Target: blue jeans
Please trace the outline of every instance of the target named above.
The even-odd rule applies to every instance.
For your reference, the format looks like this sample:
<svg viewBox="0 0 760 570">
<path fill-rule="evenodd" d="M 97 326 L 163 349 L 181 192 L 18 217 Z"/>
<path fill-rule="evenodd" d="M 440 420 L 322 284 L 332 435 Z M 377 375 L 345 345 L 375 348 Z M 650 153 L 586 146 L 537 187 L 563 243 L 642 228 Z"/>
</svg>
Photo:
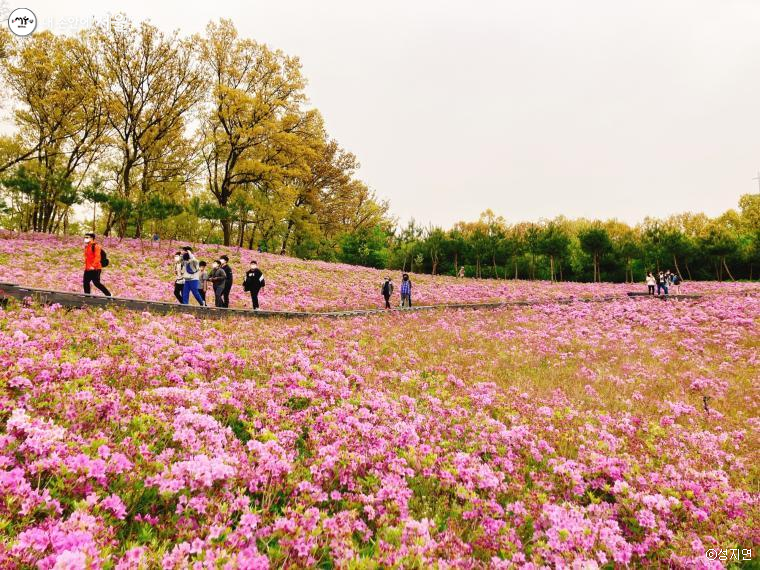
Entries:
<svg viewBox="0 0 760 570">
<path fill-rule="evenodd" d="M 182 304 L 186 305 L 189 304 L 189 296 L 191 291 L 195 299 L 198 301 L 199 305 L 204 306 L 204 302 L 202 297 L 199 291 L 199 280 L 185 280 L 182 291 Z"/>
</svg>

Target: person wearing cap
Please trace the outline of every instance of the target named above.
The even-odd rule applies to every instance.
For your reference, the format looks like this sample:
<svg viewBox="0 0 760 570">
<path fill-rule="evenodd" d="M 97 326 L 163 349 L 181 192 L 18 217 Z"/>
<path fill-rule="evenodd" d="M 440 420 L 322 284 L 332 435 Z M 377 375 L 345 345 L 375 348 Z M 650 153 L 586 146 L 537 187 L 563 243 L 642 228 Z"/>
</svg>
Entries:
<svg viewBox="0 0 760 570">
<path fill-rule="evenodd" d="M 189 298 L 191 292 L 200 306 L 205 306 L 205 303 L 199 291 L 199 283 L 200 269 L 198 261 L 193 254 L 191 247 L 187 246 L 182 248 L 183 252 L 182 257 L 182 277 L 184 280 L 182 292 L 182 304 L 186 305 L 189 304 Z"/>
<path fill-rule="evenodd" d="M 83 286 L 85 294 L 91 294 L 91 284 L 101 291 L 105 296 L 111 296 L 110 291 L 102 284 L 100 280 L 102 269 L 102 247 L 96 242 L 94 233 L 86 233 L 84 239 L 84 266 Z"/>
<path fill-rule="evenodd" d="M 229 308 L 229 295 L 232 287 L 233 281 L 233 275 L 231 267 L 229 265 L 229 259 L 227 255 L 222 255 L 219 259 L 222 269 L 225 273 L 226 278 L 222 297 L 223 299 L 224 307 Z"/>
</svg>

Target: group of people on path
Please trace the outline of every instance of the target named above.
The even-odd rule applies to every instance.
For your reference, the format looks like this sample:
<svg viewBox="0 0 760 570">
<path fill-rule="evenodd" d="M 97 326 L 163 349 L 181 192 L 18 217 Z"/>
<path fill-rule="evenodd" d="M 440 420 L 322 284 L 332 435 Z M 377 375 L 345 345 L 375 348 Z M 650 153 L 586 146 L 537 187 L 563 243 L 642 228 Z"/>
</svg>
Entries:
<svg viewBox="0 0 760 570">
<path fill-rule="evenodd" d="M 681 276 L 668 270 L 660 271 L 655 274 L 648 272 L 646 278 L 646 283 L 649 295 L 655 295 L 655 286 L 657 295 L 669 295 L 671 286 L 673 289 L 673 294 L 680 295 L 680 286 L 682 282 Z"/>
<path fill-rule="evenodd" d="M 174 261 L 174 271 L 175 275 L 174 290 L 174 295 L 181 304 L 189 305 L 189 296 L 191 292 L 200 306 L 207 306 L 206 296 L 210 283 L 214 296 L 214 306 L 220 308 L 229 308 L 229 297 L 233 284 L 233 272 L 226 254 L 213 261 L 211 271 L 206 262 L 198 260 L 193 253 L 192 247 L 186 246 L 175 252 Z M 265 285 L 265 279 L 256 261 L 252 260 L 249 268 L 246 272 L 243 284 L 244 290 L 250 293 L 252 302 L 252 309 L 259 310 L 258 294 Z"/>
<path fill-rule="evenodd" d="M 215 307 L 229 307 L 229 297 L 233 283 L 233 273 L 229 263 L 229 258 L 226 254 L 213 261 L 211 271 L 207 267 L 207 263 L 196 258 L 192 247 L 186 246 L 174 253 L 174 296 L 180 304 L 188 305 L 191 294 L 200 306 L 207 306 L 206 295 L 210 284 L 214 294 Z M 105 251 L 97 241 L 95 234 L 90 232 L 84 235 L 84 265 L 83 288 L 85 294 L 90 294 L 93 285 L 105 295 L 111 297 L 111 293 L 101 281 L 102 269 L 109 264 Z M 245 291 L 250 293 L 253 310 L 259 310 L 258 294 L 265 285 L 264 276 L 256 261 L 252 260 L 245 274 L 243 285 Z"/>
<path fill-rule="evenodd" d="M 412 287 L 412 283 L 407 273 L 403 273 L 402 278 L 400 292 L 401 301 L 400 304 L 401 307 L 411 307 L 412 305 L 411 297 Z M 394 285 L 390 277 L 386 277 L 381 287 L 381 292 L 385 301 L 385 309 L 391 309 L 390 299 L 394 289 Z"/>
</svg>

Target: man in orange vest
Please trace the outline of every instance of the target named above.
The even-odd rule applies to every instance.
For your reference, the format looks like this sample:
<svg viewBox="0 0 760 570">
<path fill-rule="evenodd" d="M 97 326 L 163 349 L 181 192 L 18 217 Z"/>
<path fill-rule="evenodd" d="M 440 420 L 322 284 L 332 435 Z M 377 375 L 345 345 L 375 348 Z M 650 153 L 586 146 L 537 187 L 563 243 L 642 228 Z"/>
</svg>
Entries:
<svg viewBox="0 0 760 570">
<path fill-rule="evenodd" d="M 107 296 L 111 296 L 109 290 L 101 283 L 100 278 L 102 267 L 101 256 L 102 250 L 100 245 L 95 242 L 95 233 L 86 233 L 84 240 L 84 259 L 85 263 L 83 283 L 85 294 L 90 294 L 91 290 L 90 284 L 92 284 Z"/>
</svg>

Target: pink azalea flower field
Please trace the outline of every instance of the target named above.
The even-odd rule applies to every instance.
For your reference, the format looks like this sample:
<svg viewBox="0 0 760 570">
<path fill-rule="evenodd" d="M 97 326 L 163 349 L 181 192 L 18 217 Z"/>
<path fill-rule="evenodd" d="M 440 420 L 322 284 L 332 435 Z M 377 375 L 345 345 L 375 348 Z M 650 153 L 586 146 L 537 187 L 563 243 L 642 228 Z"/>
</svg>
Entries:
<svg viewBox="0 0 760 570">
<path fill-rule="evenodd" d="M 251 259 L 257 260 L 266 277 L 266 287 L 259 293 L 262 309 L 308 311 L 375 308 L 384 306 L 380 290 L 384 276 L 391 276 L 395 282 L 395 303 L 399 304 L 400 272 L 315 261 L 310 261 L 222 246 L 193 244 L 197 258 L 209 262 L 227 253 L 235 275 L 230 306 L 241 308 L 251 306 L 250 296 L 242 289 L 242 279 Z M 83 244 L 80 237 L 65 238 L 41 234 L 14 234 L 0 232 L 0 281 L 33 287 L 67 291 L 82 292 Z M 637 285 L 568 283 L 556 284 L 541 281 L 457 279 L 453 277 L 413 274 L 413 304 L 472 303 L 529 299 L 582 298 L 625 293 L 632 290 L 647 291 L 643 282 Z M 102 280 L 115 296 L 161 301 L 176 302 L 173 293 L 173 254 L 184 242 L 153 244 L 147 241 L 106 239 L 102 242 L 112 264 L 103 271 Z M 742 290 L 754 286 L 744 283 L 689 282 L 682 286 L 682 292 L 695 293 Z"/>
<path fill-rule="evenodd" d="M 745 284 L 687 283 L 688 289 L 714 293 L 697 300 L 667 302 L 623 297 L 630 286 L 462 281 L 414 275 L 420 299 L 443 302 L 458 294 L 475 300 L 566 297 L 621 292 L 619 301 L 385 314 L 345 319 L 201 319 L 191 316 L 10 304 L 0 312 L 0 568 L 78 569 L 219 568 L 721 568 L 732 563 L 707 558 L 707 549 L 750 550 L 757 561 L 760 542 L 757 463 L 760 426 L 760 295 Z M 377 305 L 375 291 L 384 272 L 258 254 L 268 281 L 264 300 L 281 308 L 319 309 Z M 78 291 L 81 273 L 78 242 L 43 236 L 0 238 L 3 281 Z M 171 300 L 170 247 L 142 252 L 139 242 L 106 243 L 113 264 L 104 280 L 119 295 Z M 203 255 L 218 251 L 200 246 Z"/>
</svg>

